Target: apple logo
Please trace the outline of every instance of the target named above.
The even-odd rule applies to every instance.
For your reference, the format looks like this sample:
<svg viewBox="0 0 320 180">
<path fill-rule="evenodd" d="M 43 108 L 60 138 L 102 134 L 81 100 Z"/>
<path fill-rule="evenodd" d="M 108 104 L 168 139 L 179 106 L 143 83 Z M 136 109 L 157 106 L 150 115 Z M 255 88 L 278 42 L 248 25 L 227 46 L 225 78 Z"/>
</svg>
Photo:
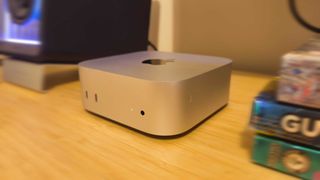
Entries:
<svg viewBox="0 0 320 180">
<path fill-rule="evenodd" d="M 164 65 L 168 63 L 174 62 L 174 60 L 172 59 L 166 59 L 168 60 L 164 59 L 148 59 L 150 60 L 145 60 L 142 62 L 143 64 L 158 65 Z"/>
</svg>

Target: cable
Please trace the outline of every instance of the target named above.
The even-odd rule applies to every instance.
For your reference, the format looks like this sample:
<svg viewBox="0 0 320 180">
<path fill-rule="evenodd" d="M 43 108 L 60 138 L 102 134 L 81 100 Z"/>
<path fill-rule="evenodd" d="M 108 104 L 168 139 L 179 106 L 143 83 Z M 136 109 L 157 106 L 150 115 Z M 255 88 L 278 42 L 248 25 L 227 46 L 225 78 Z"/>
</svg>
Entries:
<svg viewBox="0 0 320 180">
<path fill-rule="evenodd" d="M 158 48 L 150 41 L 148 41 L 148 45 L 151 47 L 152 47 L 153 50 L 158 51 Z"/>
<path fill-rule="evenodd" d="M 302 18 L 297 9 L 296 2 L 296 0 L 289 0 L 289 7 L 291 12 L 293 16 L 298 22 L 301 25 L 307 29 L 316 33 L 320 33 L 320 28 L 312 25 L 307 22 L 307 21 Z"/>
</svg>

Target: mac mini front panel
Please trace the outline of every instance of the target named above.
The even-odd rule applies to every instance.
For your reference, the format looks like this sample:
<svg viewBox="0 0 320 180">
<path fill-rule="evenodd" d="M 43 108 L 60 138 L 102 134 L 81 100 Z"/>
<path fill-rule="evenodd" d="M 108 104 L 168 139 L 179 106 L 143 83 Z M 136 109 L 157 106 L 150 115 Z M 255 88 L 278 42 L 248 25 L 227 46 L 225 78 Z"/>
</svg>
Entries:
<svg viewBox="0 0 320 180">
<path fill-rule="evenodd" d="M 80 79 L 82 87 L 82 95 L 84 107 L 89 111 L 138 130 L 150 134 L 160 136 L 171 136 L 181 134 L 189 130 L 228 103 L 231 69 L 231 60 L 217 57 L 173 53 L 153 52 L 137 52 L 124 55 L 115 56 L 87 61 L 80 63 Z"/>
</svg>

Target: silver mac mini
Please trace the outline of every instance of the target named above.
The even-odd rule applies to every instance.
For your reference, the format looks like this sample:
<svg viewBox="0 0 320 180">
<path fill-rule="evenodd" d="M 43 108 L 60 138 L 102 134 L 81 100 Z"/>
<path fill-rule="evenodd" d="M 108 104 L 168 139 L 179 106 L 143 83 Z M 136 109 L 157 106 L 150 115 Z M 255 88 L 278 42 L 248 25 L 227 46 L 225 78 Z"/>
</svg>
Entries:
<svg viewBox="0 0 320 180">
<path fill-rule="evenodd" d="M 91 60 L 80 63 L 80 78 L 82 89 L 83 104 L 85 109 L 95 114 L 99 115 L 148 134 L 159 136 L 171 136 L 183 134 L 203 121 L 228 103 L 231 69 L 232 61 L 225 58 L 199 55 L 143 51 L 145 52 L 139 52 Z"/>
</svg>

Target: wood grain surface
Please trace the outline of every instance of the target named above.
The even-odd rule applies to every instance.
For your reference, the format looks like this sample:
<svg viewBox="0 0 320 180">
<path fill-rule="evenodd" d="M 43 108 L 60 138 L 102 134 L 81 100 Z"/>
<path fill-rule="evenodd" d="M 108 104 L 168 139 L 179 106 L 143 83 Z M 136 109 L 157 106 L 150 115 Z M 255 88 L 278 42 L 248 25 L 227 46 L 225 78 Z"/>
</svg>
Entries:
<svg viewBox="0 0 320 180">
<path fill-rule="evenodd" d="M 92 180 L 117 179 L 247 179 L 296 179 L 290 176 L 251 163 L 250 158 L 252 138 L 252 134 L 246 131 L 249 118 L 252 100 L 263 87 L 273 77 L 263 75 L 240 72 L 233 72 L 230 99 L 228 106 L 187 135 L 173 139 L 160 139 L 149 137 L 89 113 L 83 109 L 80 94 L 80 82 L 74 82 L 57 86 L 44 94 L 39 93 L 0 81 L 0 180 L 29 179 L 33 180 L 70 179 L 88 179 Z"/>
</svg>

